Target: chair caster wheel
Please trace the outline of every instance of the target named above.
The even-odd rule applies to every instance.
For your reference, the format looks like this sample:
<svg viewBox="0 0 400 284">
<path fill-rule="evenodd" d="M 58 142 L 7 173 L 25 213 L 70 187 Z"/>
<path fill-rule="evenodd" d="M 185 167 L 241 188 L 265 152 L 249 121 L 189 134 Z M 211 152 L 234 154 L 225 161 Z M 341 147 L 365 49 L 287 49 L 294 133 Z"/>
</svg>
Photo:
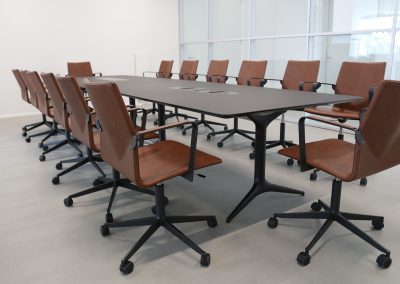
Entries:
<svg viewBox="0 0 400 284">
<path fill-rule="evenodd" d="M 27 127 L 25 125 L 23 128 L 22 126 L 22 131 L 25 132 L 27 131 Z"/>
<path fill-rule="evenodd" d="M 97 186 L 102 184 L 105 182 L 103 181 L 98 178 L 96 178 L 92 183 L 93 186 Z"/>
<path fill-rule="evenodd" d="M 185 115 L 184 118 L 184 120 L 187 120 L 188 118 L 189 117 Z"/>
<path fill-rule="evenodd" d="M 221 148 L 223 147 L 223 143 L 222 142 L 218 142 L 217 145 L 220 149 Z"/>
<path fill-rule="evenodd" d="M 290 166 L 292 166 L 294 164 L 294 160 L 292 159 L 288 159 L 287 161 L 287 165 Z"/>
<path fill-rule="evenodd" d="M 179 125 L 177 126 L 179 129 L 183 129 L 185 127 L 183 125 Z M 186 117 L 186 119 L 187 119 L 187 118 Z M 183 133 L 182 132 L 182 134 L 183 134 Z"/>
<path fill-rule="evenodd" d="M 372 223 L 373 228 L 376 230 L 380 230 L 384 228 L 384 224 L 383 220 L 373 220 Z"/>
<path fill-rule="evenodd" d="M 376 260 L 377 263 L 379 267 L 383 268 L 384 269 L 388 268 L 391 264 L 392 263 L 392 259 L 388 256 L 384 254 L 380 254 Z"/>
<path fill-rule="evenodd" d="M 311 259 L 311 257 L 308 252 L 300 252 L 297 257 L 297 261 L 301 266 L 305 266 L 309 264 Z"/>
<path fill-rule="evenodd" d="M 210 228 L 212 228 L 216 227 L 218 223 L 216 218 L 213 216 L 213 217 L 207 220 L 207 223 Z"/>
<path fill-rule="evenodd" d="M 183 137 L 184 136 L 186 135 L 186 131 L 184 129 L 182 132 Z"/>
<path fill-rule="evenodd" d="M 24 131 L 22 134 L 23 137 L 26 137 L 27 136 L 27 132 Z"/>
<path fill-rule="evenodd" d="M 46 159 L 46 158 L 43 154 L 39 156 L 39 160 L 41 161 L 45 161 Z"/>
<path fill-rule="evenodd" d="M 367 184 L 367 178 L 361 178 L 360 181 L 360 185 L 362 186 L 366 186 Z"/>
<path fill-rule="evenodd" d="M 210 254 L 208 253 L 204 253 L 201 255 L 201 259 L 200 261 L 201 265 L 206 267 L 209 266 L 210 262 Z"/>
<path fill-rule="evenodd" d="M 108 236 L 110 234 L 109 227 L 105 226 L 107 225 L 102 225 L 100 228 L 100 232 L 103 237 Z"/>
<path fill-rule="evenodd" d="M 254 140 L 251 144 L 251 145 L 254 149 L 255 146 L 255 144 Z"/>
<path fill-rule="evenodd" d="M 207 140 L 209 141 L 211 139 L 211 135 L 209 134 L 207 134 Z"/>
<path fill-rule="evenodd" d="M 276 217 L 272 217 L 268 220 L 267 224 L 269 228 L 274 229 L 278 226 L 278 219 Z"/>
<path fill-rule="evenodd" d="M 113 221 L 113 217 L 112 213 L 107 213 L 105 217 L 106 223 L 112 223 Z"/>
<path fill-rule="evenodd" d="M 69 197 L 68 197 L 64 199 L 64 205 L 67 207 L 71 207 L 73 204 L 73 199 Z"/>
<path fill-rule="evenodd" d="M 39 148 L 42 148 L 43 147 L 43 143 L 41 142 L 39 142 L 38 145 Z"/>
<path fill-rule="evenodd" d="M 58 176 L 57 176 L 53 178 L 52 181 L 53 184 L 56 185 L 60 183 L 60 180 Z"/>
<path fill-rule="evenodd" d="M 55 167 L 57 170 L 61 170 L 62 168 L 63 167 L 61 162 L 58 162 Z"/>
<path fill-rule="evenodd" d="M 126 274 L 130 274 L 133 270 L 134 269 L 134 265 L 133 262 L 125 260 L 122 260 L 119 268 L 122 273 L 126 275 Z"/>
<path fill-rule="evenodd" d="M 228 126 L 224 126 L 224 131 L 227 131 L 228 130 Z"/>
<path fill-rule="evenodd" d="M 31 138 L 29 137 L 28 137 L 24 140 L 28 143 L 32 142 L 31 141 Z"/>
<path fill-rule="evenodd" d="M 314 172 L 310 174 L 310 179 L 311 181 L 315 181 L 317 178 L 317 173 Z"/>
<path fill-rule="evenodd" d="M 47 145 L 43 145 L 42 148 L 43 151 L 47 151 L 48 150 L 48 146 Z"/>
<path fill-rule="evenodd" d="M 159 124 L 157 123 L 159 122 L 155 121 L 153 123 L 155 126 Z"/>
<path fill-rule="evenodd" d="M 255 153 L 253 152 L 252 151 L 249 155 L 249 159 L 253 160 L 254 158 L 255 160 Z"/>
<path fill-rule="evenodd" d="M 320 211 L 322 209 L 322 205 L 321 204 L 317 202 L 313 202 L 311 205 L 311 209 L 314 211 Z"/>
</svg>

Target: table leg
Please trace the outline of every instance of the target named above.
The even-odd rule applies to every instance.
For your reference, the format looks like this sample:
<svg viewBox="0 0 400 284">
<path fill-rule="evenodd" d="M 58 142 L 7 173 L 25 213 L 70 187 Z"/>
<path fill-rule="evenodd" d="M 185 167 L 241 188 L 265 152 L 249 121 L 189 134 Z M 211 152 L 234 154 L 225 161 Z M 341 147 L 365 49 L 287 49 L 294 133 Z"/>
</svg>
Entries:
<svg viewBox="0 0 400 284">
<path fill-rule="evenodd" d="M 135 111 L 131 111 L 133 112 L 130 112 L 130 117 L 132 122 L 136 125 L 136 123 L 137 113 Z M 133 106 L 135 107 L 136 105 L 135 98 L 129 97 L 129 105 Z"/>
<path fill-rule="evenodd" d="M 254 182 L 253 185 L 249 191 L 229 215 L 226 220 L 227 223 L 231 222 L 234 217 L 242 210 L 258 195 L 267 192 L 279 192 L 284 193 L 304 195 L 303 191 L 298 190 L 270 183 L 266 180 L 265 175 L 266 147 L 265 149 L 266 134 L 266 130 L 269 124 L 276 118 L 284 112 L 274 112 L 276 113 L 262 114 L 257 114 L 249 115 L 249 117 L 254 123 L 256 127 L 255 154 Z"/>
<path fill-rule="evenodd" d="M 161 125 L 165 125 L 165 105 L 159 104 L 159 103 L 157 104 L 158 108 L 158 124 Z M 166 140 L 166 131 L 164 130 L 160 130 L 159 132 L 160 140 L 162 141 Z"/>
</svg>

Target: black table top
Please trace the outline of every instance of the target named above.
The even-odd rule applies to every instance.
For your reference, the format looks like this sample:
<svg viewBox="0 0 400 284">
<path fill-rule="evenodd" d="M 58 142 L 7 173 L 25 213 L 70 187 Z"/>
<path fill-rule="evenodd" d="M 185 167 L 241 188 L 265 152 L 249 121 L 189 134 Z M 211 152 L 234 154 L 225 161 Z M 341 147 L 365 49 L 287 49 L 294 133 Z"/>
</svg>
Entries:
<svg viewBox="0 0 400 284">
<path fill-rule="evenodd" d="M 266 112 L 273 112 L 297 109 L 301 109 L 308 106 L 313 106 L 354 101 L 359 99 L 359 97 L 352 96 L 296 91 L 268 88 L 204 82 L 167 79 L 119 75 L 115 76 L 91 77 L 77 78 L 79 84 L 84 87 L 85 84 L 91 82 L 113 82 L 117 84 L 120 90 L 123 95 L 166 105 L 226 118 L 244 116 L 250 114 Z"/>
</svg>

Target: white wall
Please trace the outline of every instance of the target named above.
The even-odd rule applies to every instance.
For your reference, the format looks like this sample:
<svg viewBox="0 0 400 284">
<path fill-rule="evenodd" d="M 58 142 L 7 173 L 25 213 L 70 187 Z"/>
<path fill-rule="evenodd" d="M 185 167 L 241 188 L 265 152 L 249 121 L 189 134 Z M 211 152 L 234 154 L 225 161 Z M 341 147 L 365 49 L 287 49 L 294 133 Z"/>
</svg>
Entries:
<svg viewBox="0 0 400 284">
<path fill-rule="evenodd" d="M 91 61 L 94 72 L 101 72 L 105 75 L 110 74 L 134 74 L 143 70 L 135 70 L 135 56 L 137 52 L 140 69 L 145 68 L 146 63 L 151 70 L 157 70 L 161 59 L 174 59 L 174 71 L 179 70 L 179 29 L 178 0 L 66 0 L 0 0 L 0 117 L 11 116 L 35 111 L 31 106 L 22 101 L 19 88 L 11 72 L 13 68 L 33 70 L 67 74 L 66 61 Z"/>
</svg>

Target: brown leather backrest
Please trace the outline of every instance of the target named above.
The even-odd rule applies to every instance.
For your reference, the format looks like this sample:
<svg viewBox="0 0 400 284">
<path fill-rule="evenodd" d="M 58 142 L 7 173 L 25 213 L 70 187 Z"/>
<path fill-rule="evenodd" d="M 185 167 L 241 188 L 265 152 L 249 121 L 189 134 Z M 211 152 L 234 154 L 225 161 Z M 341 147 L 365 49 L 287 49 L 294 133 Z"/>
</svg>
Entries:
<svg viewBox="0 0 400 284">
<path fill-rule="evenodd" d="M 50 110 L 50 106 L 48 97 L 47 92 L 37 72 L 33 71 L 34 72 L 28 72 L 27 75 L 29 81 L 33 92 L 35 93 L 37 100 L 37 107 L 44 115 L 49 116 L 51 117 Z"/>
<path fill-rule="evenodd" d="M 343 62 L 337 79 L 335 93 L 345 95 L 361 96 L 363 99 L 356 102 L 335 105 L 340 108 L 358 111 L 368 106 L 369 102 L 369 89 L 372 87 L 376 87 L 380 82 L 384 80 L 386 62 L 373 62 L 369 63 L 355 62 Z"/>
<path fill-rule="evenodd" d="M 93 74 L 90 62 L 68 62 L 67 64 L 68 72 L 68 76 L 77 77 L 88 77 L 93 76 Z"/>
<path fill-rule="evenodd" d="M 227 71 L 229 60 L 211 60 L 209 66 L 207 74 L 207 80 L 208 82 L 225 83 L 225 78 Z"/>
<path fill-rule="evenodd" d="M 197 75 L 198 60 L 183 60 L 179 74 L 179 79 L 182 80 L 196 80 L 197 76 L 196 73 Z"/>
<path fill-rule="evenodd" d="M 319 70 L 320 62 L 319 60 L 313 61 L 299 61 L 289 60 L 286 67 L 282 82 L 282 89 L 295 90 L 299 90 L 299 86 L 300 82 L 316 82 L 318 78 L 318 74 Z M 305 83 L 303 90 L 306 91 L 313 91 L 313 83 Z"/>
<path fill-rule="evenodd" d="M 53 109 L 53 113 L 55 121 L 65 128 L 65 129 L 69 131 L 68 115 L 66 108 L 66 103 L 60 88 L 53 73 L 41 73 L 41 77 L 49 95 L 52 101 Z"/>
<path fill-rule="evenodd" d="M 118 88 L 114 83 L 92 83 L 84 85 L 90 97 L 94 107 L 102 129 L 100 134 L 101 144 L 101 153 L 102 159 L 131 180 L 139 186 L 141 185 L 139 176 L 138 157 L 138 150 L 130 147 L 133 135 L 135 138 L 135 130 L 129 116 Z"/>
<path fill-rule="evenodd" d="M 175 61 L 171 60 L 162 60 L 160 64 L 159 70 L 157 74 L 157 77 L 160 78 L 165 78 L 169 79 L 172 77 L 172 73 L 173 62 Z"/>
<path fill-rule="evenodd" d="M 74 137 L 87 146 L 91 149 L 95 149 L 93 138 L 93 131 L 92 126 L 94 122 L 91 121 L 90 110 L 87 104 L 84 99 L 83 94 L 76 81 L 75 77 L 57 77 L 56 79 L 59 85 L 61 91 L 68 105 L 69 117 L 71 121 L 71 131 Z"/>
<path fill-rule="evenodd" d="M 29 99 L 28 90 L 22 78 L 19 70 L 17 69 L 13 69 L 12 72 L 16 79 L 21 91 L 21 96 L 23 100 L 29 103 L 30 103 Z"/>
<path fill-rule="evenodd" d="M 379 85 L 367 111 L 360 124 L 360 132 L 365 143 L 360 144 L 356 143 L 353 171 L 349 179 L 353 180 L 372 175 L 379 172 L 399 164 L 400 162 L 400 105 L 400 81 L 388 81 L 383 82 Z"/>
<path fill-rule="evenodd" d="M 28 71 L 24 70 L 20 70 L 20 74 L 22 79 L 24 83 L 27 88 L 29 95 L 29 100 L 31 104 L 37 108 L 38 108 L 38 104 L 35 92 L 29 80 L 28 75 Z"/>
<path fill-rule="evenodd" d="M 240 85 L 247 85 L 249 80 L 250 80 L 250 85 L 259 86 L 260 86 L 259 80 L 264 79 L 267 65 L 267 61 L 253 61 L 243 60 L 241 65 L 237 79 L 237 84 Z"/>
</svg>

